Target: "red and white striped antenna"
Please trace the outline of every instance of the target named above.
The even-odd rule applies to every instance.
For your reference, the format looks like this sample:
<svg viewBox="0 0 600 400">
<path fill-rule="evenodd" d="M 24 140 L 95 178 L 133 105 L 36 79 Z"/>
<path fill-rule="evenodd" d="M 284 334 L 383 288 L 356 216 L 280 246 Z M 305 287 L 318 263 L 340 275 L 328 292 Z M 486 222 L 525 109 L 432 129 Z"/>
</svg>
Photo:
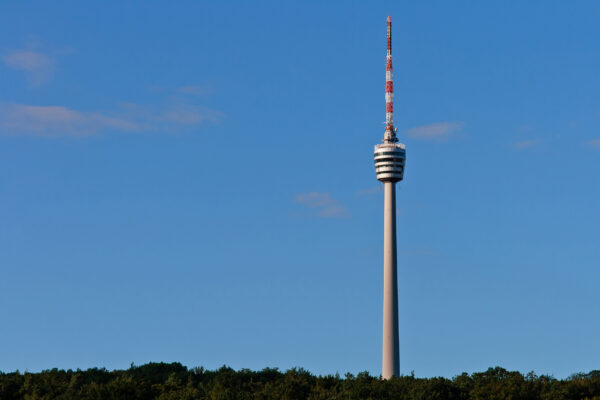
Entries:
<svg viewBox="0 0 600 400">
<path fill-rule="evenodd" d="M 393 77 L 392 54 L 391 20 L 391 16 L 387 16 L 387 44 L 386 67 L 386 84 L 385 88 L 386 110 L 386 116 L 384 142 L 397 142 L 398 140 L 396 136 L 396 128 L 394 127 L 393 112 Z"/>
</svg>

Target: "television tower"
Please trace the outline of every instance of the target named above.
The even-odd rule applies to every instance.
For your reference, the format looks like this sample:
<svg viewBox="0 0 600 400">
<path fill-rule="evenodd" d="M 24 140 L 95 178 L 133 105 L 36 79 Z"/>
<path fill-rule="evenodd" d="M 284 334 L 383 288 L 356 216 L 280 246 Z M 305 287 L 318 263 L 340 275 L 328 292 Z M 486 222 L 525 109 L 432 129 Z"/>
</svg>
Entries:
<svg viewBox="0 0 600 400">
<path fill-rule="evenodd" d="M 393 118 L 393 73 L 391 49 L 391 17 L 387 16 L 387 43 L 385 95 L 386 103 L 386 119 L 383 143 L 375 145 L 374 152 L 376 175 L 377 179 L 385 184 L 384 220 L 384 278 L 383 301 L 383 330 L 382 363 L 382 378 L 387 379 L 400 375 L 399 350 L 398 298 L 396 234 L 396 210 L 395 187 L 397 182 L 403 179 L 405 160 L 405 144 L 398 143 Z"/>
</svg>

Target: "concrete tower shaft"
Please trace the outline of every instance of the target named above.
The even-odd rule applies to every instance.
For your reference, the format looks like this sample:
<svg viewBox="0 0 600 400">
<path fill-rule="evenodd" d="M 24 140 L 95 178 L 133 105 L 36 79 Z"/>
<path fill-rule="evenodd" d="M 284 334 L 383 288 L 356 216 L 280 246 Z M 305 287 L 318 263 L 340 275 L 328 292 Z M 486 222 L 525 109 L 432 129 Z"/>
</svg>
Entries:
<svg viewBox="0 0 600 400">
<path fill-rule="evenodd" d="M 384 276 L 383 299 L 383 331 L 382 354 L 382 378 L 387 379 L 400 375 L 399 349 L 398 297 L 397 272 L 396 227 L 396 199 L 395 182 L 388 181 L 384 183 L 385 187 L 384 216 Z"/>
<path fill-rule="evenodd" d="M 385 184 L 384 220 L 384 272 L 383 317 L 382 368 L 382 378 L 387 379 L 400 375 L 399 350 L 398 294 L 396 235 L 396 182 L 403 180 L 406 156 L 405 145 L 398 142 L 393 117 L 393 71 L 391 49 L 391 17 L 387 16 L 387 23 L 386 84 L 385 88 L 386 110 L 386 122 L 383 143 L 375 145 L 374 154 L 376 178 Z"/>
</svg>

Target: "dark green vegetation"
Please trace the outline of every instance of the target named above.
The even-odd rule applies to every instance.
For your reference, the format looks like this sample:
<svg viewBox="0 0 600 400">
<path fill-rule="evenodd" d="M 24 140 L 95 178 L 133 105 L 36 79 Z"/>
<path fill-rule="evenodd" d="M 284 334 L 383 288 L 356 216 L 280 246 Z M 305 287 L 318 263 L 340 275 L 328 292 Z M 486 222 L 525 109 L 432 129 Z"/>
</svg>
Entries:
<svg viewBox="0 0 600 400">
<path fill-rule="evenodd" d="M 82 371 L 47 370 L 40 373 L 0 373 L 0 400 L 25 399 L 214 399 L 345 399 L 417 399 L 422 400 L 451 399 L 495 400 L 503 399 L 600 400 L 600 371 L 574 375 L 567 379 L 558 380 L 548 376 L 538 376 L 533 373 L 524 375 L 497 367 L 489 369 L 485 372 L 469 375 L 464 373 L 451 379 L 439 378 L 416 378 L 412 376 L 405 376 L 387 381 L 383 381 L 366 373 L 344 376 L 315 376 L 302 369 L 292 369 L 285 372 L 267 368 L 260 371 L 242 370 L 238 371 L 225 367 L 215 371 L 211 371 L 200 368 L 189 369 L 178 363 L 151 363 L 141 366 L 132 366 L 127 370 L 110 371 L 95 368 Z"/>
</svg>

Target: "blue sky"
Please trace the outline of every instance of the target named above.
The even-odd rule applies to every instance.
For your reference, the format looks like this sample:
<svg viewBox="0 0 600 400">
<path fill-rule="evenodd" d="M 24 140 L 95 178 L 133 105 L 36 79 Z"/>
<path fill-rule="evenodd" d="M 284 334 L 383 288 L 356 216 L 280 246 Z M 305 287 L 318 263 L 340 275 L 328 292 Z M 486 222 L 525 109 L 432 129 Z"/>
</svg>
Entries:
<svg viewBox="0 0 600 400">
<path fill-rule="evenodd" d="M 122 368 L 151 361 L 179 361 L 189 366 L 252 368 L 301 366 L 319 374 L 367 371 L 380 374 L 382 271 L 383 195 L 374 173 L 372 151 L 384 133 L 385 17 L 392 15 L 393 27 L 397 127 L 408 152 L 405 179 L 398 187 L 398 222 L 401 371 L 419 376 L 451 376 L 495 366 L 562 376 L 599 368 L 599 304 L 600 101 L 599 4 L 593 1 L 389 2 L 154 2 L 2 2 L 0 13 L 0 371 L 93 367 Z"/>
</svg>

